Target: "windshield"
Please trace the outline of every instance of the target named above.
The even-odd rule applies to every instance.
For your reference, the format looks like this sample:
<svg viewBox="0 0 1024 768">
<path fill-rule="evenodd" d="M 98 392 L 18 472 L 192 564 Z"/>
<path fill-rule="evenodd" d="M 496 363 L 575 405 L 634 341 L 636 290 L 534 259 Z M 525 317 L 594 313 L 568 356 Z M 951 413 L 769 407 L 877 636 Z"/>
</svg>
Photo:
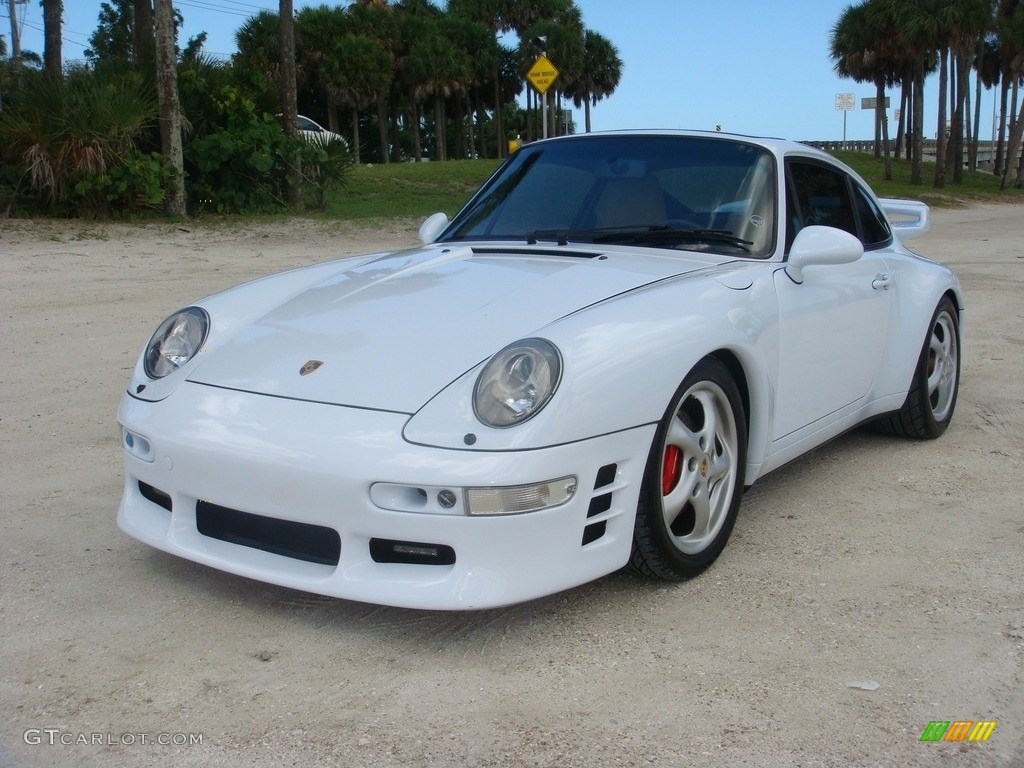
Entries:
<svg viewBox="0 0 1024 768">
<path fill-rule="evenodd" d="M 730 139 L 660 136 L 589 136 L 528 146 L 516 153 L 489 181 L 446 230 L 441 241 L 499 239 L 532 242 L 628 244 L 765 257 L 773 251 L 775 236 L 776 198 L 775 163 L 765 149 Z"/>
</svg>

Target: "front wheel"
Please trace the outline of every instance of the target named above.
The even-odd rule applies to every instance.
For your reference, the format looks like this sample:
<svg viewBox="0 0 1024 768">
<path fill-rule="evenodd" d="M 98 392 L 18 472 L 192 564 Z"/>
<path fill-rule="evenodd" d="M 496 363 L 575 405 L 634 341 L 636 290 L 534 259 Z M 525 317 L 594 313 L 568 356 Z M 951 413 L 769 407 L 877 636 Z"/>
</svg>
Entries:
<svg viewBox="0 0 1024 768">
<path fill-rule="evenodd" d="M 724 547 L 734 525 L 742 493 L 746 446 L 746 423 L 741 396 L 728 369 L 716 358 L 704 358 L 688 375 L 677 390 L 657 430 L 648 460 L 638 506 L 630 568 L 643 575 L 674 580 L 696 576 L 716 559 Z"/>
<path fill-rule="evenodd" d="M 908 395 L 900 411 L 885 418 L 879 423 L 883 431 L 900 436 L 933 439 L 943 434 L 950 422 L 955 406 L 958 392 L 960 368 L 960 341 L 958 315 L 955 305 L 948 297 L 943 297 L 936 309 L 918 361 Z"/>
</svg>

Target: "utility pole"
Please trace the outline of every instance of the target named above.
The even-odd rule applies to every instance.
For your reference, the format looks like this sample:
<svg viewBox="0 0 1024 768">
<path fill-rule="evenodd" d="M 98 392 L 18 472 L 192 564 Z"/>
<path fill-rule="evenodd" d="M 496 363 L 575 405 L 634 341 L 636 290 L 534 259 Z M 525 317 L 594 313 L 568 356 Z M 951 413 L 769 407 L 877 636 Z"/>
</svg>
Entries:
<svg viewBox="0 0 1024 768">
<path fill-rule="evenodd" d="M 20 37 L 17 23 L 16 4 L 16 0 L 8 0 L 11 28 L 12 54 L 12 70 L 16 71 L 18 69 L 21 55 L 20 42 Z"/>
</svg>

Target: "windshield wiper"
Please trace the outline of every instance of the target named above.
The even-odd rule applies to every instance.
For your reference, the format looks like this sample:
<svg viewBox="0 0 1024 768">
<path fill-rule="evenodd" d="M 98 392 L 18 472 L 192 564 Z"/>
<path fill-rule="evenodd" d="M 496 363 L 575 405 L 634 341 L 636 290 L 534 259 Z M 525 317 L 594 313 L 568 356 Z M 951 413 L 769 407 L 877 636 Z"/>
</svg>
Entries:
<svg viewBox="0 0 1024 768">
<path fill-rule="evenodd" d="M 753 241 L 741 239 L 728 230 L 700 229 L 682 229 L 665 226 L 632 226 L 634 227 L 600 228 L 585 230 L 538 230 L 527 234 L 527 243 L 532 245 L 541 239 L 554 239 L 560 245 L 565 245 L 572 241 L 578 241 L 603 244 L 620 243 L 654 244 L 661 245 L 692 243 L 717 243 L 729 245 L 748 253 Z"/>
<path fill-rule="evenodd" d="M 726 230 L 702 229 L 682 229 L 666 227 L 652 227 L 644 231 L 613 233 L 596 236 L 593 242 L 611 242 L 647 244 L 717 243 L 726 244 L 748 253 L 753 241 L 743 239 Z"/>
</svg>

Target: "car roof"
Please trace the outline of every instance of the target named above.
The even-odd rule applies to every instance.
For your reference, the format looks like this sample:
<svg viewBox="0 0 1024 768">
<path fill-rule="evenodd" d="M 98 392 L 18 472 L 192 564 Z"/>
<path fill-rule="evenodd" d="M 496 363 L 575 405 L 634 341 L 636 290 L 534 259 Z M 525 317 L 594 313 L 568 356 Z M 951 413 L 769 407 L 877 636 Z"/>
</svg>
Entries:
<svg viewBox="0 0 1024 768">
<path fill-rule="evenodd" d="M 599 131 L 588 133 L 563 136 L 540 140 L 544 142 L 577 141 L 605 137 L 625 136 L 629 137 L 648 136 L 710 138 L 735 141 L 762 146 L 780 156 L 795 153 L 799 153 L 814 157 L 826 158 L 835 164 L 836 159 L 824 152 L 808 145 L 796 141 L 775 137 L 760 136 L 725 132 L 682 129 L 632 129 L 626 130 Z"/>
</svg>

